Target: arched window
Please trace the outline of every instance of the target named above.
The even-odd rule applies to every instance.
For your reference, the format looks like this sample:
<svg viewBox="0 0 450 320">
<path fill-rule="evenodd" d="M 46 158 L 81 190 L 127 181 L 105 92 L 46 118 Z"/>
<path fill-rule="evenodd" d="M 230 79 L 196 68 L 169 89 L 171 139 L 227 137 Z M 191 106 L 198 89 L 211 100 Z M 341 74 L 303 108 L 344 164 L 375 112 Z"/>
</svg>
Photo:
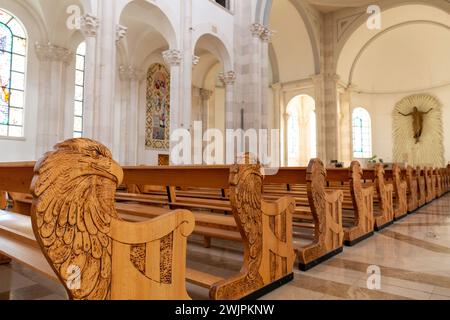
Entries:
<svg viewBox="0 0 450 320">
<path fill-rule="evenodd" d="M 82 42 L 78 47 L 76 52 L 75 83 L 74 113 L 74 138 L 78 138 L 82 137 L 83 133 L 83 124 L 84 102 L 84 97 L 85 75 L 85 63 L 86 47 L 86 43 Z"/>
<path fill-rule="evenodd" d="M 372 140 L 371 125 L 371 121 L 369 113 L 365 109 L 361 108 L 356 108 L 353 112 L 352 118 L 353 134 L 353 154 L 355 158 L 372 158 Z"/>
<path fill-rule="evenodd" d="M 287 143 L 287 166 L 295 166 L 306 165 L 311 158 L 317 157 L 317 136 L 316 131 L 317 129 L 315 109 L 315 102 L 313 98 L 308 95 L 302 94 L 291 99 L 286 108 L 287 120 L 285 124 Z"/>
<path fill-rule="evenodd" d="M 12 15 L 0 9 L 0 111 L 0 136 L 13 137 L 24 137 L 24 132 L 23 128 L 24 122 L 24 105 L 25 83 L 26 60 L 27 46 L 26 32 L 21 23 Z"/>
<path fill-rule="evenodd" d="M 309 134 L 310 142 L 309 140 L 310 146 L 310 158 L 317 158 L 317 129 L 316 114 L 315 110 L 310 112 L 309 121 L 309 127 L 310 131 Z"/>
<path fill-rule="evenodd" d="M 299 111 L 299 105 L 294 103 L 289 105 L 287 110 L 287 114 L 289 115 L 287 126 L 288 138 L 288 165 L 293 166 L 299 165 L 300 148 L 299 144 L 300 140 Z"/>
</svg>

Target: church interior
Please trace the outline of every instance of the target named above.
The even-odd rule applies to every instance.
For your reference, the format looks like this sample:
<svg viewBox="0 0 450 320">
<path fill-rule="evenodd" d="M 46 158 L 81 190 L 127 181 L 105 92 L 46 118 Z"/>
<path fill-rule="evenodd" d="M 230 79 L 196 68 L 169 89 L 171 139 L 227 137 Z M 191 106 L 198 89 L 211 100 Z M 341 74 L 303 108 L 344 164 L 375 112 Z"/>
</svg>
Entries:
<svg viewBox="0 0 450 320">
<path fill-rule="evenodd" d="M 439 0 L 0 0 L 0 150 L 0 226 L 0 300 L 450 300 L 450 75 L 450 1 Z"/>
</svg>

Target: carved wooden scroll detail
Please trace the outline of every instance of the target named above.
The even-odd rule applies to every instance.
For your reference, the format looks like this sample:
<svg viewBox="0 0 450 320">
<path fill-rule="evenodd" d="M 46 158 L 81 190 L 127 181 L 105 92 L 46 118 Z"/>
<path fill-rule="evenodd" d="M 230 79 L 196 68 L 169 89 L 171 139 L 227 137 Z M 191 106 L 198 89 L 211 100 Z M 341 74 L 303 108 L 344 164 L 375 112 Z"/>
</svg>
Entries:
<svg viewBox="0 0 450 320">
<path fill-rule="evenodd" d="M 380 227 L 394 220 L 393 195 L 393 184 L 386 184 L 384 177 L 385 173 L 384 169 L 383 164 L 375 164 L 376 187 L 380 203 L 381 215 L 375 218 L 376 226 Z"/>
<path fill-rule="evenodd" d="M 401 173 L 401 167 L 397 164 L 393 164 L 392 171 L 395 195 L 394 214 L 396 218 L 400 218 L 406 215 L 408 211 L 407 194 L 407 182 L 402 180 Z"/>
<path fill-rule="evenodd" d="M 424 168 L 424 172 L 426 191 L 426 201 L 427 203 L 431 202 L 434 198 L 434 189 L 430 172 L 430 169 L 427 167 Z"/>
<path fill-rule="evenodd" d="M 425 175 L 420 167 L 417 167 L 416 170 L 416 176 L 418 180 L 418 191 L 419 189 L 418 195 L 419 195 L 418 199 L 418 203 L 420 207 L 426 204 L 427 193 L 426 188 L 426 179 Z"/>
<path fill-rule="evenodd" d="M 260 164 L 232 165 L 230 172 L 230 185 L 229 194 L 233 215 L 241 235 L 244 247 L 244 262 L 240 273 L 233 277 L 215 284 L 210 291 L 210 298 L 217 300 L 239 299 L 245 297 L 263 287 L 292 273 L 295 256 L 292 237 L 292 216 L 295 206 L 295 199 L 284 197 L 273 203 L 268 203 L 262 200 L 263 177 Z"/>
<path fill-rule="evenodd" d="M 184 286 L 185 280 L 185 260 L 186 238 L 193 230 L 194 220 L 192 213 L 184 211 L 177 211 L 147 222 L 139 223 L 130 223 L 119 220 L 114 203 L 115 190 L 122 180 L 123 172 L 120 166 L 112 160 L 111 152 L 100 143 L 87 139 L 71 139 L 56 145 L 53 151 L 46 154 L 36 165 L 31 190 L 33 197 L 32 218 L 33 230 L 46 258 L 64 286 L 70 298 L 77 300 L 130 299 L 189 299 Z M 178 241 L 172 246 L 161 242 L 172 234 L 176 234 Z M 150 264 L 149 257 L 164 264 L 164 270 Z M 171 273 L 168 281 L 167 270 Z"/>
<path fill-rule="evenodd" d="M 413 167 L 409 166 L 406 169 L 406 178 L 408 190 L 408 209 L 411 213 L 412 212 L 417 209 L 419 205 L 418 201 L 419 195 L 418 185 L 418 181 L 417 177 L 414 176 L 414 171 Z"/>
<path fill-rule="evenodd" d="M 211 298 L 221 300 L 237 299 L 235 297 L 244 297 L 249 294 L 264 286 L 264 282 L 259 270 L 261 265 L 263 244 L 262 223 L 262 194 L 263 178 L 261 172 L 261 167 L 258 165 L 235 165 L 231 167 L 230 174 L 230 199 L 233 214 L 242 237 L 244 248 L 244 265 L 239 274 L 215 285 L 210 292 Z"/>
<path fill-rule="evenodd" d="M 298 250 L 299 261 L 303 264 L 307 264 L 342 247 L 343 246 L 344 234 L 342 222 L 342 211 L 343 193 L 341 190 L 325 191 L 326 181 L 326 170 L 321 159 L 312 159 L 307 169 L 307 188 L 308 198 L 315 227 L 314 240 L 312 244 Z"/>
<path fill-rule="evenodd" d="M 352 241 L 361 237 L 369 233 L 373 232 L 374 228 L 373 201 L 373 195 L 374 191 L 372 186 L 368 187 L 363 187 L 361 182 L 363 173 L 360 163 L 357 161 L 353 161 L 350 166 L 349 170 L 350 180 L 350 190 L 352 197 L 353 206 L 355 214 L 355 219 L 354 226 L 346 230 L 345 241 Z"/>
</svg>

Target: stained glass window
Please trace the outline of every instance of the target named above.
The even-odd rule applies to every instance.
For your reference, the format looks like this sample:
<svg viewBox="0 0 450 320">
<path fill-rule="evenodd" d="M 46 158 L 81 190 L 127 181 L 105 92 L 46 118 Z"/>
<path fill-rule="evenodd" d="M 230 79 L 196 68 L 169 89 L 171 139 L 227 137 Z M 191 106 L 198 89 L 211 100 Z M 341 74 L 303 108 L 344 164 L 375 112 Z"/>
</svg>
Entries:
<svg viewBox="0 0 450 320">
<path fill-rule="evenodd" d="M 76 54 L 75 73 L 75 85 L 74 108 L 74 138 L 78 138 L 82 137 L 83 133 L 83 125 L 84 103 L 85 75 L 86 43 L 84 41 L 78 46 Z"/>
<path fill-rule="evenodd" d="M 27 42 L 25 30 L 20 22 L 13 16 L 0 8 L 0 111 L 0 136 L 19 137 L 24 137 L 24 132 L 23 128 L 24 122 L 24 99 L 26 62 Z"/>
<path fill-rule="evenodd" d="M 371 119 L 369 114 L 366 109 L 360 108 L 356 108 L 353 112 L 352 120 L 353 128 L 353 153 L 355 158 L 372 158 L 372 142 L 371 123 Z"/>
</svg>

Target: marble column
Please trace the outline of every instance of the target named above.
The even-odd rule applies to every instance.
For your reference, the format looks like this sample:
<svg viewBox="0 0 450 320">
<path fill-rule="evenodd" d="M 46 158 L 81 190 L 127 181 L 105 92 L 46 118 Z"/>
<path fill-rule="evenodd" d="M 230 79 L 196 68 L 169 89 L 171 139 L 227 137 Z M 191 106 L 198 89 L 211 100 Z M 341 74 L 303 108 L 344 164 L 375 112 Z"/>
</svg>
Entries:
<svg viewBox="0 0 450 320">
<path fill-rule="evenodd" d="M 117 129 L 121 131 L 120 144 L 120 160 L 123 165 L 137 165 L 138 149 L 139 105 L 139 83 L 144 79 L 145 73 L 132 66 L 121 66 L 119 69 L 119 77 L 121 81 L 121 90 L 122 94 L 121 103 L 121 127 Z"/>
<path fill-rule="evenodd" d="M 227 72 L 219 74 L 219 79 L 225 87 L 225 130 L 230 129 L 234 129 L 233 100 L 234 88 L 234 84 L 236 80 L 236 73 L 233 71 L 229 71 Z"/>
<path fill-rule="evenodd" d="M 113 135 L 114 112 L 111 111 L 115 104 L 116 84 L 116 51 L 117 30 L 116 1 L 97 1 L 97 11 L 100 18 L 99 23 L 99 30 L 96 43 L 95 78 L 95 90 L 94 99 L 92 137 L 107 146 L 112 150 L 114 133 Z"/>
<path fill-rule="evenodd" d="M 252 36 L 250 45 L 252 49 L 251 55 L 252 57 L 250 64 L 250 71 L 251 87 L 248 93 L 252 98 L 248 108 L 244 109 L 245 115 L 245 129 L 254 128 L 262 128 L 262 123 L 261 110 L 263 101 L 262 97 L 263 95 L 262 84 L 262 70 L 261 51 L 262 45 L 261 36 L 265 30 L 264 26 L 258 23 L 253 23 L 250 27 L 250 31 Z"/>
<path fill-rule="evenodd" d="M 352 141 L 352 125 L 351 102 L 351 95 L 354 88 L 351 85 L 346 88 L 342 88 L 342 92 L 340 94 L 340 112 L 339 116 L 340 136 L 340 154 L 339 158 L 347 165 L 350 163 L 353 158 Z"/>
<path fill-rule="evenodd" d="M 264 129 L 268 129 L 269 125 L 268 123 L 269 109 L 268 97 L 269 83 L 269 44 L 274 33 L 274 32 L 266 27 L 265 26 L 262 30 L 260 37 L 262 41 L 261 46 L 261 52 L 260 56 L 261 64 L 260 66 L 261 70 L 261 115 L 261 124 L 260 128 Z"/>
<path fill-rule="evenodd" d="M 326 133 L 325 105 L 324 102 L 324 78 L 322 74 L 318 74 L 311 77 L 314 87 L 315 93 L 314 97 L 315 101 L 316 116 L 317 128 L 317 155 L 322 161 L 327 162 L 327 156 Z"/>
<path fill-rule="evenodd" d="M 202 119 L 201 117 L 202 125 L 202 133 L 204 134 L 208 128 L 209 101 L 211 97 L 213 92 L 210 90 L 205 89 L 201 88 L 200 91 L 201 105 L 202 109 L 201 111 Z"/>
<path fill-rule="evenodd" d="M 85 68 L 84 93 L 83 116 L 83 137 L 93 138 L 93 126 L 94 128 L 93 118 L 95 94 L 95 77 L 96 45 L 96 40 L 99 24 L 99 18 L 86 14 L 80 18 L 80 31 L 84 36 L 86 45 Z"/>
<path fill-rule="evenodd" d="M 183 118 L 181 101 L 182 97 L 181 93 L 181 89 L 182 82 L 180 78 L 181 65 L 182 59 L 182 55 L 180 51 L 173 49 L 163 51 L 162 55 L 166 65 L 170 67 L 170 76 L 171 80 L 170 87 L 170 108 L 171 112 L 170 125 L 170 131 L 171 133 L 175 130 L 181 127 L 182 119 Z M 191 97 L 188 99 L 191 100 Z"/>
<path fill-rule="evenodd" d="M 192 34 L 193 30 L 192 25 L 192 0 L 182 0 L 180 5 L 182 22 L 181 25 L 182 45 L 182 53 L 183 58 L 181 61 L 181 78 L 182 82 L 180 107 L 179 112 L 181 112 L 182 116 L 180 123 L 180 127 L 190 130 L 192 129 L 192 123 L 191 119 L 192 115 L 192 69 L 194 57 L 193 54 Z"/>
<path fill-rule="evenodd" d="M 44 153 L 52 149 L 54 145 L 64 139 L 65 107 L 67 72 L 67 66 L 71 64 L 74 60 L 74 53 L 68 49 L 48 43 L 44 44 L 36 43 L 35 48 L 36 54 L 40 62 L 39 75 L 39 91 L 36 151 L 36 158 L 40 158 Z"/>
</svg>

